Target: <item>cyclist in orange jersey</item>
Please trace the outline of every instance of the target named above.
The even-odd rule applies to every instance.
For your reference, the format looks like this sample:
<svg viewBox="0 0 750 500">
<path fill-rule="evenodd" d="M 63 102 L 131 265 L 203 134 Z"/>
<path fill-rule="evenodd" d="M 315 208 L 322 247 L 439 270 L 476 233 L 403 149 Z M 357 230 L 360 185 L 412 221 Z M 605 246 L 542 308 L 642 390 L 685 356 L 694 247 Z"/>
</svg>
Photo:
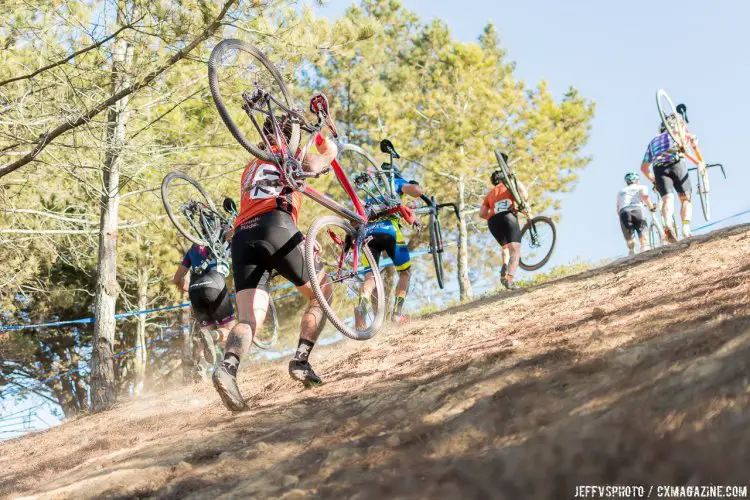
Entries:
<svg viewBox="0 0 750 500">
<path fill-rule="evenodd" d="M 310 286 L 310 279 L 318 279 L 327 294 L 331 287 L 324 284 L 325 276 L 322 272 L 317 277 L 309 276 L 304 261 L 304 235 L 296 228 L 302 195 L 288 187 L 258 182 L 279 180 L 282 174 L 276 165 L 258 160 L 248 163 L 242 176 L 240 212 L 235 222 L 231 251 L 239 320 L 227 338 L 224 360 L 214 373 L 213 382 L 226 407 L 233 411 L 240 411 L 248 408 L 237 386 L 236 377 L 241 357 L 249 350 L 254 334 L 263 324 L 270 301 L 268 283 L 272 271 L 276 271 L 295 285 L 300 293 L 309 299 L 310 303 L 301 320 L 299 341 L 296 352 L 289 365 L 290 376 L 307 387 L 319 385 L 323 382 L 314 372 L 309 362 L 309 355 L 325 323 L 326 317 Z M 317 173 L 326 168 L 337 155 L 337 147 L 333 141 L 326 139 L 317 148 L 317 153 L 310 151 L 301 163 L 304 171 Z M 272 121 L 268 118 L 262 128 L 271 145 L 275 147 Z M 282 123 L 282 129 L 288 141 L 291 134 L 291 122 Z"/>
<path fill-rule="evenodd" d="M 491 181 L 494 186 L 486 196 L 479 210 L 479 216 L 488 221 L 488 227 L 492 235 L 501 246 L 503 251 L 503 265 L 501 271 L 501 283 L 509 290 L 516 289 L 518 285 L 514 284 L 514 277 L 519 264 L 520 254 L 521 231 L 517 215 L 518 210 L 512 195 L 505 185 L 506 180 L 500 170 L 495 170 L 491 176 Z M 526 187 L 518 180 L 519 193 L 524 199 L 528 199 Z M 506 163 L 508 157 L 503 153 Z"/>
</svg>

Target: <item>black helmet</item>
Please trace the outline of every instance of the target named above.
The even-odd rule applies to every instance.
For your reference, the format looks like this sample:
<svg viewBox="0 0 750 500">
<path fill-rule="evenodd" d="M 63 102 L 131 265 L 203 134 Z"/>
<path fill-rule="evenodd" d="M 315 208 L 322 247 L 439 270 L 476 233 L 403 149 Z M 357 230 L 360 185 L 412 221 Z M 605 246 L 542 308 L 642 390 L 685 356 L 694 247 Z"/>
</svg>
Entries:
<svg viewBox="0 0 750 500">
<path fill-rule="evenodd" d="M 506 180 L 506 178 L 504 174 L 501 170 L 496 170 L 492 172 L 491 177 L 491 181 L 494 186 L 498 185 Z"/>
</svg>

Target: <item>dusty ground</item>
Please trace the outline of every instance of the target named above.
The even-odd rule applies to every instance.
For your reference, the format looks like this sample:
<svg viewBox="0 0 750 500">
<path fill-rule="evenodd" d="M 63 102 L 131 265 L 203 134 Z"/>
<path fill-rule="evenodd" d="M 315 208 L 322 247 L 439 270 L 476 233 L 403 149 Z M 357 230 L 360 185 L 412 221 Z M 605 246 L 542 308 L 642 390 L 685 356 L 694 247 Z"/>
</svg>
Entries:
<svg viewBox="0 0 750 500">
<path fill-rule="evenodd" d="M 683 242 L 675 247 L 524 291 L 490 297 L 420 320 L 404 330 L 383 332 L 369 343 L 349 342 L 313 353 L 313 362 L 328 384 L 306 392 L 289 381 L 285 362 L 245 368 L 241 375 L 241 388 L 251 397 L 252 411 L 234 416 L 225 411 L 209 385 L 148 397 L 103 414 L 81 418 L 44 433 L 0 444 L 0 496 L 52 498 L 251 498 L 568 498 L 578 484 L 750 484 L 750 225 Z"/>
</svg>

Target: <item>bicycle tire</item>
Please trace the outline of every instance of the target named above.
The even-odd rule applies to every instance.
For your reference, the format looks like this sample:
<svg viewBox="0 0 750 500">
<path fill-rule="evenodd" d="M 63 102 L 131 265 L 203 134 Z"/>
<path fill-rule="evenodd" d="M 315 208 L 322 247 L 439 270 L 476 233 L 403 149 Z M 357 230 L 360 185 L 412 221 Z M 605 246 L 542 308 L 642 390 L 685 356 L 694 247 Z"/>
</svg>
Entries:
<svg viewBox="0 0 750 500">
<path fill-rule="evenodd" d="M 556 246 L 556 241 L 557 235 L 556 226 L 553 220 L 546 216 L 537 216 L 532 219 L 527 221 L 521 232 L 521 242 L 523 242 L 525 237 L 529 232 L 533 223 L 535 230 L 537 225 L 547 225 L 551 228 L 552 236 L 552 241 L 543 258 L 538 262 L 534 264 L 530 264 L 524 261 L 524 256 L 521 254 L 519 265 L 523 270 L 530 271 L 534 271 L 539 269 L 547 263 L 551 257 Z"/>
<path fill-rule="evenodd" d="M 181 179 L 186 181 L 197 189 L 204 198 L 210 209 L 217 212 L 213 201 L 203 187 L 193 178 L 181 172 L 170 172 L 163 180 L 161 186 L 161 195 L 163 204 L 169 218 L 180 233 L 186 238 L 193 243 L 202 246 L 208 246 L 209 242 L 204 239 L 197 237 L 187 230 L 178 222 L 177 217 L 173 212 L 168 202 L 169 196 L 169 184 L 175 179 Z"/>
<path fill-rule="evenodd" d="M 377 308 L 371 326 L 359 332 L 350 327 L 339 317 L 326 298 L 317 279 L 318 272 L 316 268 L 315 249 L 315 243 L 318 232 L 326 225 L 332 225 L 343 229 L 355 239 L 357 233 L 349 222 L 342 218 L 334 215 L 318 216 L 311 224 L 307 232 L 305 240 L 305 262 L 310 278 L 311 287 L 316 298 L 326 315 L 336 329 L 348 338 L 361 341 L 370 339 L 381 329 L 385 316 L 384 286 L 381 274 L 370 249 L 367 245 L 362 245 L 361 250 L 367 260 L 370 264 L 370 268 L 374 276 L 377 296 Z"/>
<path fill-rule="evenodd" d="M 682 144 L 678 131 L 668 123 L 667 116 L 672 115 L 678 116 L 677 115 L 676 109 L 671 99 L 664 89 L 657 89 L 656 96 L 657 106 L 662 123 L 665 127 L 669 135 L 676 145 L 683 147 L 687 145 Z M 665 103 L 670 108 L 666 109 Z M 662 103 L 662 97 L 666 102 Z"/>
<path fill-rule="evenodd" d="M 271 74 L 281 90 L 287 108 L 292 109 L 292 98 L 280 74 L 273 64 L 269 61 L 261 51 L 249 43 L 238 39 L 225 39 L 215 46 L 210 55 L 208 63 L 209 88 L 215 104 L 220 116 L 232 135 L 244 149 L 260 160 L 273 163 L 275 155 L 261 149 L 247 139 L 231 117 L 219 91 L 219 81 L 217 68 L 218 62 L 226 51 L 235 48 L 245 51 L 258 60 Z M 300 140 L 300 125 L 295 120 L 292 124 L 292 131 L 289 143 L 289 149 L 292 155 L 296 153 Z"/>
<path fill-rule="evenodd" d="M 435 267 L 436 277 L 440 289 L 444 289 L 444 272 L 442 260 L 442 237 L 440 223 L 438 215 L 431 211 L 429 224 L 430 230 L 430 252 L 433 258 L 433 262 Z"/>
<path fill-rule="evenodd" d="M 704 218 L 704 220 L 708 222 L 710 220 L 709 189 L 708 169 L 706 169 L 702 175 L 699 169 L 697 172 L 698 182 L 697 181 L 698 187 L 698 194 L 700 199 L 702 211 Z"/>
<path fill-rule="evenodd" d="M 496 159 L 507 180 L 505 184 L 512 197 L 517 207 L 526 207 L 526 201 L 521 197 L 516 178 L 515 173 L 512 172 L 510 166 L 503 160 L 499 150 L 494 150 Z"/>
<path fill-rule="evenodd" d="M 657 224 L 653 223 L 649 227 L 649 245 L 651 249 L 660 248 L 663 244 L 663 232 Z"/>
<path fill-rule="evenodd" d="M 253 344 L 260 349 L 265 350 L 272 348 L 277 343 L 279 332 L 279 328 L 278 315 L 273 300 L 269 298 L 269 305 L 264 323 L 264 326 L 269 324 L 269 318 L 272 329 L 271 338 L 268 342 L 263 342 L 258 339 L 257 335 L 253 335 Z M 269 316 L 270 313 L 271 319 Z"/>
</svg>

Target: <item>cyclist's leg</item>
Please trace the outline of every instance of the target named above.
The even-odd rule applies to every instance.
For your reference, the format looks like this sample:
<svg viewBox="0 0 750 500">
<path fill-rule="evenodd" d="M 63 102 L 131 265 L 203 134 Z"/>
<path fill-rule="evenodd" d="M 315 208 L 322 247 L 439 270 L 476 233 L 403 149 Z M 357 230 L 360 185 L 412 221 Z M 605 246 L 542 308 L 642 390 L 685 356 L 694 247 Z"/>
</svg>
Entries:
<svg viewBox="0 0 750 500">
<path fill-rule="evenodd" d="M 674 214 L 674 197 L 672 193 L 674 186 L 674 181 L 671 175 L 670 167 L 660 166 L 654 168 L 654 174 L 656 182 L 656 189 L 661 197 L 661 211 L 664 224 L 664 230 L 669 239 L 675 240 L 677 235 L 672 234 L 672 222 Z"/>
<path fill-rule="evenodd" d="M 506 276 L 506 280 L 510 283 L 512 283 L 520 262 L 520 251 L 521 247 L 520 243 L 521 239 L 521 229 L 516 215 L 512 212 L 508 212 L 506 218 L 507 230 L 507 240 L 508 242 L 505 248 L 507 248 L 509 253 L 508 270 Z"/>
<path fill-rule="evenodd" d="M 326 322 L 325 313 L 321 305 L 316 299 L 310 283 L 310 277 L 304 259 L 304 236 L 298 229 L 289 215 L 282 212 L 277 219 L 272 231 L 267 237 L 274 250 L 271 256 L 272 267 L 282 276 L 294 284 L 299 292 L 309 300 L 308 306 L 302 317 L 300 325 L 300 332 L 297 349 L 289 365 L 289 373 L 292 378 L 301 382 L 306 386 L 317 385 L 322 383 L 321 379 L 316 375 L 309 363 L 309 356 Z M 312 279 L 318 279 L 327 301 L 332 301 L 332 288 L 323 270 L 321 265 L 317 265 L 318 275 Z"/>
<path fill-rule="evenodd" d="M 395 230 L 395 238 L 392 245 L 386 249 L 398 273 L 398 281 L 396 287 L 394 303 L 393 316 L 396 320 L 400 320 L 402 316 L 402 309 L 409 289 L 411 274 L 411 264 L 409 251 L 399 226 L 394 224 Z"/>
<path fill-rule="evenodd" d="M 674 185 L 681 202 L 681 217 L 683 229 L 683 236 L 688 237 L 692 235 L 690 227 L 692 216 L 692 203 L 691 196 L 692 188 L 685 161 L 681 161 L 673 167 L 672 173 L 674 180 Z"/>
<path fill-rule="evenodd" d="M 635 242 L 633 236 L 633 226 L 631 222 L 630 214 L 627 208 L 623 208 L 620 212 L 619 217 L 620 221 L 620 225 L 622 233 L 627 245 L 629 253 L 631 256 L 635 254 Z"/>
<path fill-rule="evenodd" d="M 506 249 L 508 242 L 507 235 L 506 237 L 503 221 L 503 213 L 493 215 L 489 220 L 488 218 L 488 228 L 493 237 L 501 247 L 502 262 L 501 273 L 501 281 L 505 280 L 507 273 L 510 260 L 510 249 Z"/>
<path fill-rule="evenodd" d="M 643 208 L 638 207 L 638 208 L 633 209 L 632 214 L 633 229 L 638 237 L 640 245 L 640 253 L 649 250 L 649 246 L 647 236 L 647 225 L 646 216 Z"/>
<path fill-rule="evenodd" d="M 379 265 L 380 257 L 381 252 L 385 250 L 384 244 L 384 239 L 380 233 L 371 233 L 372 239 L 368 242 L 368 246 L 375 260 L 375 265 Z M 375 279 L 373 273 L 368 271 L 365 275 L 365 280 L 360 290 L 360 297 L 364 299 L 371 296 L 373 290 L 375 289 L 376 285 Z M 363 269 L 367 269 L 370 268 L 370 264 L 365 256 L 361 255 Z"/>
</svg>

